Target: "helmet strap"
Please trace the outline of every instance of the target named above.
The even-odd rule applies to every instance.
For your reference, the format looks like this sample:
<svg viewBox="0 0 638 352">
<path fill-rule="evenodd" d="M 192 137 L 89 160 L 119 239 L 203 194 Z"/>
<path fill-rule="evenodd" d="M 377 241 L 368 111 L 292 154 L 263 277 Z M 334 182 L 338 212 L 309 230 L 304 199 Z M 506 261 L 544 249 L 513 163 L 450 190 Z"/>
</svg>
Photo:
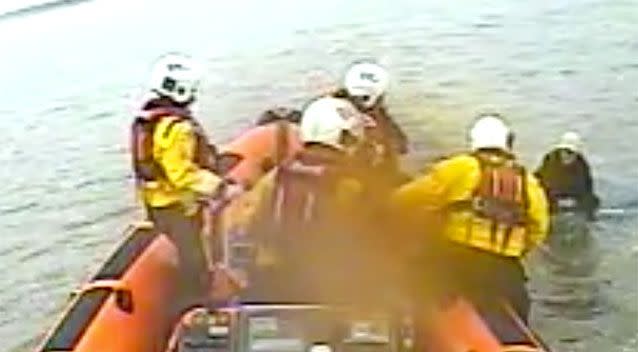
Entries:
<svg viewBox="0 0 638 352">
<path fill-rule="evenodd" d="M 166 95 L 155 89 L 151 89 L 151 92 L 157 95 L 157 99 L 151 99 L 154 105 L 156 105 L 159 107 L 175 107 L 185 109 L 195 102 L 197 100 L 193 94 L 188 101 L 182 103 L 174 101 L 172 98 Z"/>
</svg>

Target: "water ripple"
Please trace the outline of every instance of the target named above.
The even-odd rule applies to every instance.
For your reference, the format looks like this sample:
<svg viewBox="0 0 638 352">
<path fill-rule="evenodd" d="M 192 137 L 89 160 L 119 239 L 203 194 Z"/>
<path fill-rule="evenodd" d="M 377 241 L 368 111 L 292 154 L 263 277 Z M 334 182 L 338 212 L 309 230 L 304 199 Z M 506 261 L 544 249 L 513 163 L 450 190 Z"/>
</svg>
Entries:
<svg viewBox="0 0 638 352">
<path fill-rule="evenodd" d="M 95 113 L 89 116 L 88 117 L 87 119 L 91 121 L 94 121 L 106 119 L 113 116 L 115 113 L 111 111 L 105 111 L 101 112 Z"/>
<path fill-rule="evenodd" d="M 40 204 L 36 201 L 28 201 L 27 203 L 9 207 L 1 208 L 0 209 L 0 215 L 11 215 L 27 211 L 32 209 L 38 206 Z"/>
<path fill-rule="evenodd" d="M 609 0 L 562 1 L 550 3 L 493 1 L 489 4 L 397 0 L 371 10 L 357 3 L 340 4 L 335 16 L 311 16 L 291 9 L 288 17 L 302 19 L 288 28 L 288 20 L 248 23 L 237 20 L 238 26 L 267 26 L 246 36 L 215 25 L 229 20 L 228 13 L 211 11 L 215 5 L 193 0 L 181 8 L 189 13 L 198 31 L 182 26 L 170 30 L 185 48 L 215 48 L 199 50 L 211 60 L 207 72 L 218 76 L 206 85 L 201 112 L 214 140 L 221 140 L 250 125 L 256 115 L 275 100 L 301 105 L 318 93 L 305 86 L 310 70 L 325 72 L 330 83 L 337 82 L 346 64 L 362 56 L 377 58 L 389 67 L 392 75 L 390 109 L 398 113 L 416 151 L 409 158 L 419 167 L 436 155 L 464 147 L 464 128 L 473 114 L 487 104 L 507 111 L 520 134 L 521 150 L 534 161 L 563 129 L 583 130 L 604 203 L 631 210 L 618 217 L 600 219 L 596 233 L 603 243 L 603 263 L 593 278 L 599 279 L 600 311 L 584 320 L 561 315 L 563 306 L 535 325 L 557 350 L 621 351 L 635 335 L 636 278 L 628 269 L 636 266 L 636 212 L 635 175 L 631 166 L 638 165 L 632 142 L 638 133 L 635 115 L 638 45 L 635 34 L 635 1 Z M 102 258 L 100 249 L 116 239 L 113 229 L 136 209 L 121 204 L 134 204 L 128 162 L 124 159 L 128 122 L 120 111 L 133 98 L 129 93 L 143 81 L 147 63 L 163 49 L 155 45 L 139 45 L 149 32 L 132 2 L 94 2 L 125 17 L 113 28 L 100 11 L 77 13 L 85 16 L 61 17 L 58 25 L 39 27 L 27 18 L 19 41 L 5 41 L 7 68 L 1 76 L 26 88 L 10 90 L 0 110 L 10 114 L 0 130 L 5 146 L 1 153 L 4 198 L 0 211 L 0 223 L 7 239 L 0 252 L 9 274 L 0 280 L 0 336 L 9 351 L 43 330 L 89 263 Z M 158 12 L 153 19 L 173 19 L 174 11 Z M 33 48 L 52 53 L 44 56 Z M 595 332 L 608 326 L 609 333 Z M 103 54 L 130 52 L 136 55 Z"/>
<path fill-rule="evenodd" d="M 134 206 L 126 206 L 116 210 L 108 211 L 93 218 L 84 220 L 76 221 L 64 224 L 62 227 L 63 230 L 68 231 L 73 231 L 98 224 L 109 220 L 115 218 L 121 217 L 125 215 L 129 214 L 137 208 Z"/>
<path fill-rule="evenodd" d="M 478 22 L 473 24 L 472 26 L 477 29 L 486 29 L 501 28 L 502 26 L 502 24 L 493 22 L 489 22 L 485 21 L 487 22 Z"/>
<path fill-rule="evenodd" d="M 99 176 L 84 181 L 80 181 L 72 186 L 74 189 L 80 190 L 91 186 L 100 185 L 105 185 L 117 183 L 121 183 L 127 179 L 127 177 L 117 176 L 110 177 L 106 176 Z"/>
</svg>

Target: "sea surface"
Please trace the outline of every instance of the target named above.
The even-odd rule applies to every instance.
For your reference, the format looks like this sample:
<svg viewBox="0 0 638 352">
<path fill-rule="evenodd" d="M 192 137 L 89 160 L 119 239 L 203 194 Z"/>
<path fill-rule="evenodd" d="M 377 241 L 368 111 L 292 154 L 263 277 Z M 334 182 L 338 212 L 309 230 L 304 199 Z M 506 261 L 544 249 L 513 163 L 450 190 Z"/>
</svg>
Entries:
<svg viewBox="0 0 638 352">
<path fill-rule="evenodd" d="M 69 295 L 114 249 L 128 223 L 141 216 L 134 192 L 127 149 L 128 127 L 153 59 L 166 52 L 181 51 L 196 56 L 206 64 L 206 77 L 198 110 L 204 125 L 215 142 L 223 143 L 250 126 L 260 112 L 275 105 L 301 106 L 313 97 L 336 85 L 347 64 L 360 59 L 375 59 L 386 66 L 393 76 L 388 101 L 391 111 L 410 136 L 412 152 L 405 165 L 414 171 L 436 156 L 463 149 L 466 126 L 478 112 L 499 111 L 510 120 L 517 134 L 517 150 L 527 165 L 532 168 L 563 132 L 574 129 L 584 136 L 598 191 L 608 212 L 590 227 L 597 249 L 574 254 L 599 258 L 592 270 L 574 276 L 551 269 L 544 259 L 530 260 L 531 286 L 535 299 L 533 325 L 556 351 L 637 351 L 638 338 L 638 0 L 474 1 L 397 0 L 393 1 L 214 1 L 92 0 L 27 9 L 0 18 L 0 140 L 4 146 L 0 150 L 0 258 L 5 274 L 0 277 L 0 337 L 8 351 L 31 351 L 57 317 Z"/>
</svg>

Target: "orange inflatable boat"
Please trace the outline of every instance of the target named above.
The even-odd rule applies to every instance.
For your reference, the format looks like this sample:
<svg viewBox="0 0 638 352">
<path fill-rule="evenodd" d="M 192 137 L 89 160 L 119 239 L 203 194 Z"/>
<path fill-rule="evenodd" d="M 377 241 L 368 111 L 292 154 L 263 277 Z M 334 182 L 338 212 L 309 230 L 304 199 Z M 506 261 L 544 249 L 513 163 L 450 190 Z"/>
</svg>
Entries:
<svg viewBox="0 0 638 352">
<path fill-rule="evenodd" d="M 505 324 L 527 342 L 522 345 L 506 345 L 498 338 L 493 328 L 463 299 L 435 309 L 427 330 L 415 334 L 414 325 L 386 312 L 376 312 L 363 316 L 355 316 L 345 307 L 326 307 L 308 302 L 301 304 L 260 301 L 241 297 L 221 307 L 199 307 L 187 312 L 182 317 L 173 316 L 171 305 L 174 300 L 178 260 L 175 248 L 165 236 L 155 231 L 150 223 L 140 223 L 131 227 L 110 257 L 78 291 L 74 292 L 65 310 L 37 348 L 41 352 L 66 351 L 84 352 L 118 351 L 161 352 L 167 351 L 290 352 L 323 352 L 359 350 L 443 352 L 547 351 L 535 335 L 508 310 L 503 311 Z M 293 154 L 300 147 L 294 126 L 279 122 L 255 128 L 224 147 L 223 152 L 237 156 L 226 175 L 251 186 L 270 169 Z M 231 267 L 242 266 L 250 251 L 250 243 L 230 233 L 220 233 L 227 247 L 228 263 Z M 218 215 L 222 218 L 238 216 L 237 208 L 250 205 L 249 192 Z M 424 341 L 415 344 L 415 335 L 428 336 Z M 233 226 L 220 226 L 222 232 L 233 232 Z"/>
<path fill-rule="evenodd" d="M 282 120 L 263 125 L 257 126 L 247 131 L 226 145 L 221 150 L 223 156 L 236 156 L 237 163 L 226 173 L 226 176 L 247 186 L 251 186 L 274 166 L 284 161 L 301 148 L 301 144 L 298 133 L 298 125 Z"/>
</svg>

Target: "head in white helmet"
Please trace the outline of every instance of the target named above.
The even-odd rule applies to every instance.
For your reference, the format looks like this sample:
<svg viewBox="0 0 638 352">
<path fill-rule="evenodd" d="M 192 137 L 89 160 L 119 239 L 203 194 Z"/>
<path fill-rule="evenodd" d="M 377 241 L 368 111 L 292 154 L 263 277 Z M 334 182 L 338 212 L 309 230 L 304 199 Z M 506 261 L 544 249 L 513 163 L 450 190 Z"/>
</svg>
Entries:
<svg viewBox="0 0 638 352">
<path fill-rule="evenodd" d="M 343 150 L 354 142 L 360 141 L 364 138 L 365 128 L 372 125 L 373 121 L 366 115 L 361 113 L 347 100 L 330 97 L 325 97 L 315 101 L 308 106 L 303 113 L 300 126 L 301 138 L 304 143 L 315 143 L 331 147 L 338 150 Z"/>
<path fill-rule="evenodd" d="M 201 74 L 198 64 L 191 58 L 181 54 L 169 54 L 160 58 L 153 67 L 148 87 L 151 92 L 162 98 L 167 98 L 179 105 L 187 105 L 195 101 L 201 78 Z"/>
<path fill-rule="evenodd" d="M 496 114 L 485 114 L 478 117 L 472 126 L 469 133 L 470 146 L 473 151 L 483 150 L 485 149 L 500 150 L 506 152 L 511 152 L 514 135 L 509 127 L 500 115 Z"/>
<path fill-rule="evenodd" d="M 583 148 L 583 143 L 582 139 L 579 134 L 573 131 L 565 132 L 561 137 L 560 141 L 555 145 L 555 149 L 564 149 L 570 151 L 574 153 L 581 153 Z"/>
<path fill-rule="evenodd" d="M 380 65 L 373 63 L 366 62 L 352 65 L 348 70 L 344 79 L 344 88 L 355 104 L 365 109 L 371 108 L 378 102 L 386 92 L 389 82 L 389 76 L 386 70 Z"/>
<path fill-rule="evenodd" d="M 563 164 L 570 164 L 574 162 L 577 158 L 579 154 L 582 154 L 583 148 L 583 143 L 582 139 L 579 134 L 573 131 L 568 131 L 562 135 L 560 141 L 555 145 L 554 149 L 559 151 L 560 158 Z"/>
</svg>

